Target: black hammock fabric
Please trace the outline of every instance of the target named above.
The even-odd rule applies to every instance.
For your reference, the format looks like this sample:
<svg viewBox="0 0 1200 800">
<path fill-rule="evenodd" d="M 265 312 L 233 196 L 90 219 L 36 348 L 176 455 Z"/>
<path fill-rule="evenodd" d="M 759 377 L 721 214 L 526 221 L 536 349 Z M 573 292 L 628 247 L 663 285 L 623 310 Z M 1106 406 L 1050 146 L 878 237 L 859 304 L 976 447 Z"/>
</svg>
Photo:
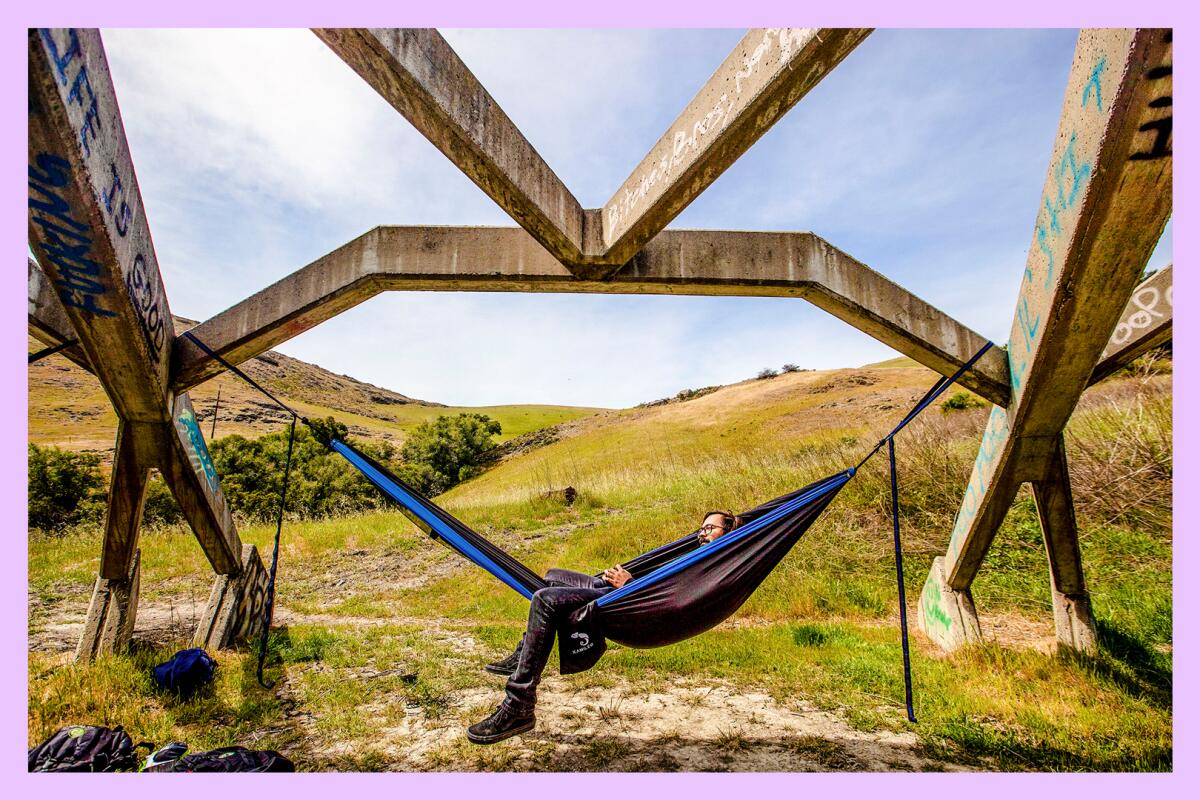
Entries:
<svg viewBox="0 0 1200 800">
<path fill-rule="evenodd" d="M 816 520 L 853 474 L 847 470 L 742 512 L 743 526 L 702 547 L 693 533 L 634 558 L 623 565 L 634 577 L 629 583 L 580 609 L 559 629 L 561 669 L 564 675 L 590 668 L 604 652 L 606 638 L 637 649 L 673 644 L 712 628 L 735 613 Z M 547 584 L 541 577 L 441 508 L 375 460 L 340 440 L 330 444 L 400 507 L 421 528 L 528 598 Z"/>
</svg>

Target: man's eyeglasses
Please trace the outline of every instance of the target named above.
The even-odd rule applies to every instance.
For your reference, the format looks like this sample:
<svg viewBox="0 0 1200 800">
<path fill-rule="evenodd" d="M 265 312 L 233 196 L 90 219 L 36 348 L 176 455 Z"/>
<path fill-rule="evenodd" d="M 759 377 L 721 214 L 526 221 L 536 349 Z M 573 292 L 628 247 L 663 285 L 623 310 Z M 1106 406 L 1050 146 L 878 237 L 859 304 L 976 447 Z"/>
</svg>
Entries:
<svg viewBox="0 0 1200 800">
<path fill-rule="evenodd" d="M 702 544 L 705 543 L 719 532 L 725 532 L 729 529 L 723 526 L 707 524 L 701 527 L 696 531 L 696 535 Z"/>
</svg>

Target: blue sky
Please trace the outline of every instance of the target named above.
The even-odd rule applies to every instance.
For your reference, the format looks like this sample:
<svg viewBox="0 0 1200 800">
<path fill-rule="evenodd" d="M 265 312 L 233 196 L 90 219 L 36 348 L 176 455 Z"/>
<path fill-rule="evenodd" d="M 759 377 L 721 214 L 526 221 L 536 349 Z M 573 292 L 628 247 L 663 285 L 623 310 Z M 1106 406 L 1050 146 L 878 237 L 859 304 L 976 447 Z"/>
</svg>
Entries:
<svg viewBox="0 0 1200 800">
<path fill-rule="evenodd" d="M 879 31 L 861 45 L 675 221 L 673 227 L 812 231 L 988 337 L 1006 341 L 1073 52 L 1076 31 Z M 514 223 L 311 33 L 305 30 L 207 31 L 106 30 L 103 36 L 166 288 L 174 313 L 202 321 L 379 224 L 510 225 Z M 391 292 L 368 301 L 279 347 L 283 352 L 415 397 L 461 405 L 533 402 L 622 407 L 698 386 L 733 382 L 788 361 L 810 369 L 853 366 L 894 356 L 889 348 L 802 301 L 771 298 L 706 298 Z M 447 30 L 448 41 L 586 208 L 603 205 L 744 33 L 731 30 Z M 1170 226 L 1149 265 L 1162 266 L 1171 261 Z"/>
</svg>

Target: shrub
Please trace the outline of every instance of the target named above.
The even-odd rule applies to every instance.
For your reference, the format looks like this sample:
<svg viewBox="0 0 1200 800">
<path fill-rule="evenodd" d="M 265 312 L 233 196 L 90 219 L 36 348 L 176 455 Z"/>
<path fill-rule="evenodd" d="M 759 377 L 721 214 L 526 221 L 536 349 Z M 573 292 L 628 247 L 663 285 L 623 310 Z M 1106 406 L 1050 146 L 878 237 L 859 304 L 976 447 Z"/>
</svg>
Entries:
<svg viewBox="0 0 1200 800">
<path fill-rule="evenodd" d="M 985 403 L 979 398 L 974 395 L 967 392 L 958 392 L 941 403 L 941 409 L 943 413 L 950 413 L 954 411 L 960 411 L 984 407 Z"/>
<path fill-rule="evenodd" d="M 785 363 L 781 368 L 781 373 L 792 373 L 800 371 L 800 366 L 790 363 Z"/>
<path fill-rule="evenodd" d="M 367 479 L 339 455 L 331 451 L 307 430 L 298 428 L 293 448 L 286 507 L 287 514 L 308 518 L 317 518 L 346 513 L 354 513 L 382 507 L 386 501 Z M 277 513 L 287 459 L 288 432 L 282 431 L 252 440 L 239 435 L 223 437 L 211 443 L 210 451 L 224 493 L 233 510 L 241 516 L 256 520 L 271 520 Z M 356 444 L 364 452 L 386 465 L 395 455 L 395 450 L 389 443 L 377 444 Z M 317 431 L 323 435 L 333 434 L 345 439 L 345 426 L 317 424 Z"/>
<path fill-rule="evenodd" d="M 495 445 L 491 437 L 502 432 L 500 423 L 482 414 L 465 413 L 452 416 L 440 415 L 434 420 L 421 423 L 408 436 L 401 450 L 402 466 L 400 476 L 427 494 L 438 494 L 476 474 L 482 463 L 481 455 Z"/>
<path fill-rule="evenodd" d="M 29 526 L 48 531 L 54 531 L 79 522 L 99 519 L 103 512 L 103 477 L 100 471 L 100 457 L 94 454 L 74 453 L 51 446 L 43 447 L 30 443 L 28 447 L 28 492 Z"/>
<path fill-rule="evenodd" d="M 766 367 L 757 374 L 756 379 L 761 380 L 775 378 L 779 373 L 775 370 Z"/>
<path fill-rule="evenodd" d="M 181 522 L 183 518 L 182 513 L 172 494 L 160 476 L 154 475 L 147 484 L 142 519 L 144 525 L 171 525 Z"/>
</svg>

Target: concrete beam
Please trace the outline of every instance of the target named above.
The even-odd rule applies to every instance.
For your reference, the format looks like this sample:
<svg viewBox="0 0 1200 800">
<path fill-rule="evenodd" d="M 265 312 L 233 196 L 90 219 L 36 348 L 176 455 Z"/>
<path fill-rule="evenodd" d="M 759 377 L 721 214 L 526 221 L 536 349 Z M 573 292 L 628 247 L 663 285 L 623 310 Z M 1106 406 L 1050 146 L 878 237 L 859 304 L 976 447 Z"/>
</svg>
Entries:
<svg viewBox="0 0 1200 800">
<path fill-rule="evenodd" d="M 1090 653 L 1096 651 L 1097 641 L 1096 626 L 1085 584 L 1064 441 L 1060 433 L 1046 478 L 1033 482 L 1033 491 L 1047 552 L 1057 639 L 1060 647 Z"/>
<path fill-rule="evenodd" d="M 1090 378 L 1171 212 L 1171 31 L 1106 29 L 1081 31 L 1068 83 L 1060 125 L 1047 177 L 1008 348 L 1013 396 L 1008 408 L 993 409 L 946 555 L 948 585 L 959 592 L 969 587 L 1022 481 L 1045 481 L 1052 466 L 1060 434 Z"/>
<path fill-rule="evenodd" d="M 207 604 L 194 636 L 194 645 L 214 650 L 232 647 L 261 633 L 264 620 L 268 575 L 256 547 L 247 543 L 241 547 L 241 567 L 236 575 L 219 575 L 214 581 Z"/>
<path fill-rule="evenodd" d="M 323 29 L 313 32 L 546 249 L 564 263 L 580 263 L 584 254 L 584 212 L 579 203 L 436 29 Z"/>
<path fill-rule="evenodd" d="M 102 579 L 119 580 L 128 575 L 133 554 L 136 549 L 143 508 L 152 462 L 147 459 L 144 446 L 153 436 L 146 423 L 129 423 L 121 420 L 118 427 L 105 522 L 105 532 L 99 573 Z M 139 443 L 144 447 L 139 453 Z"/>
<path fill-rule="evenodd" d="M 603 262 L 615 269 L 629 260 L 761 137 L 764 133 L 868 36 L 870 29 L 776 28 L 750 30 L 602 209 Z"/>
<path fill-rule="evenodd" d="M 1148 278 L 1135 289 L 1089 380 L 1089 384 L 1096 383 L 1145 353 L 1170 341 L 1172 335 L 1173 307 L 1173 267 L 1169 265 Z"/>
<path fill-rule="evenodd" d="M 193 333 L 232 364 L 242 362 L 383 291 L 530 291 L 648 294 L 772 296 L 804 298 L 944 375 L 951 375 L 983 345 L 984 338 L 812 234 L 703 231 L 665 231 L 608 280 L 577 279 L 522 230 L 509 228 L 392 227 L 375 229 L 196 327 Z M 176 343 L 174 386 L 178 392 L 220 373 L 221 367 L 189 341 L 180 336 Z M 1007 401 L 1007 366 L 1002 352 L 991 351 L 960 381 L 994 402 Z"/>
<path fill-rule="evenodd" d="M 174 338 L 173 325 L 99 33 L 80 29 L 29 30 L 29 244 L 62 303 L 82 348 L 121 418 L 135 422 L 168 422 L 167 393 L 170 343 Z"/>
<path fill-rule="evenodd" d="M 219 481 L 188 395 L 181 392 L 175 399 L 171 423 L 162 426 L 156 437 L 157 443 L 162 450 L 159 460 L 159 469 L 215 571 L 223 575 L 236 574 L 240 569 L 241 542 L 232 518 L 232 513 L 220 488 Z"/>
<path fill-rule="evenodd" d="M 88 663 L 101 654 L 118 652 L 126 648 L 130 643 L 135 623 L 140 587 L 140 551 L 135 550 L 132 555 L 128 574 L 115 578 L 98 577 L 94 589 L 75 657 L 76 662 Z"/>
<path fill-rule="evenodd" d="M 28 261 L 28 323 L 29 333 L 47 346 L 56 346 L 76 338 L 72 324 L 52 284 L 31 257 Z M 89 372 L 93 371 L 82 349 L 76 344 L 64 349 L 59 353 Z"/>
</svg>

